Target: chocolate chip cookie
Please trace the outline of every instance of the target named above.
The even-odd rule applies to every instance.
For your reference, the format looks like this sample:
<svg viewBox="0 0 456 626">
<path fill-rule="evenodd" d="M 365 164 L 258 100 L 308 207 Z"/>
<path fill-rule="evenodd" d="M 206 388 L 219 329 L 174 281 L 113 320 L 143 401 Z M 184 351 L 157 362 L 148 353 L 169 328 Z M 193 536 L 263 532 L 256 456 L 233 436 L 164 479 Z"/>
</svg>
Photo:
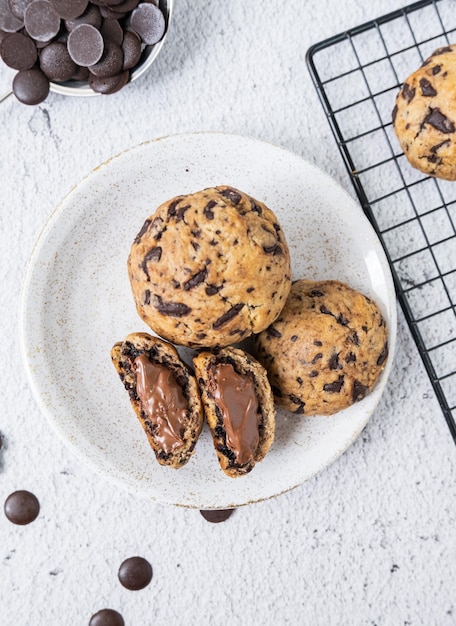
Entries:
<svg viewBox="0 0 456 626">
<path fill-rule="evenodd" d="M 273 212 L 261 202 L 238 190 L 227 185 L 202 190 L 192 194 L 178 196 L 162 204 L 145 222 L 132 245 L 128 261 L 128 269 L 133 295 L 139 315 L 154 332 L 173 343 L 190 347 L 220 347 L 235 343 L 266 328 L 279 314 L 290 291 L 291 277 L 289 252 L 284 234 Z"/>
<path fill-rule="evenodd" d="M 202 351 L 194 357 L 193 361 L 207 421 L 210 428 L 216 453 L 222 470 L 230 477 L 239 477 L 251 471 L 256 464 L 263 459 L 273 442 L 275 430 L 275 412 L 273 395 L 265 370 L 258 361 L 241 349 L 229 347 L 214 351 Z"/>
<path fill-rule="evenodd" d="M 131 403 L 159 463 L 174 468 L 180 468 L 190 460 L 201 431 L 204 417 L 199 390 L 194 376 L 188 367 L 180 358 L 175 347 L 159 338 L 143 333 L 131 333 L 122 341 L 116 343 L 111 349 L 111 359 L 121 380 L 129 394 Z"/>
<path fill-rule="evenodd" d="M 454 95 L 456 87 L 456 44 L 437 49 L 414 73 L 405 80 L 397 96 L 392 116 L 395 131 L 405 155 L 412 166 L 429 175 L 448 180 L 456 180 L 456 105 Z"/>
<path fill-rule="evenodd" d="M 342 282 L 333 280 L 316 281 L 299 280 L 294 283 L 284 308 L 277 320 L 253 339 L 257 358 L 266 368 L 277 404 L 297 414 L 310 415 L 329 415 L 343 409 L 364 398 L 373 388 L 385 364 L 388 353 L 388 335 L 385 321 L 377 305 L 370 299 Z"/>
</svg>

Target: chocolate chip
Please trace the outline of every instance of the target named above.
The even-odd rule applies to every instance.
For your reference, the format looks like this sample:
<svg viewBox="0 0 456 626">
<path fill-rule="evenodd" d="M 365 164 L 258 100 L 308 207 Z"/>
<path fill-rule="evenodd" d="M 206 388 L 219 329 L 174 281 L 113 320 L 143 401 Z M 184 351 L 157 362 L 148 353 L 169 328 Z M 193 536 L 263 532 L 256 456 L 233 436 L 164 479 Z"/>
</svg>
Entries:
<svg viewBox="0 0 456 626">
<path fill-rule="evenodd" d="M 440 73 L 442 65 L 438 64 L 439 65 L 435 65 L 431 70 L 432 75 L 438 75 L 436 74 Z"/>
<path fill-rule="evenodd" d="M 437 92 L 430 82 L 430 81 L 425 78 L 421 78 L 420 80 L 420 84 L 422 95 L 428 97 L 433 97 L 437 95 Z"/>
<path fill-rule="evenodd" d="M 320 305 L 320 312 L 324 314 L 333 315 L 333 313 L 324 305 Z"/>
<path fill-rule="evenodd" d="M 415 96 L 416 91 L 415 88 L 411 89 L 408 83 L 404 83 L 402 89 L 402 97 L 407 101 L 405 102 L 410 103 L 412 101 Z"/>
<path fill-rule="evenodd" d="M 424 119 L 423 121 L 423 125 L 427 123 L 429 124 L 441 132 L 448 134 L 450 133 L 454 133 L 456 129 L 454 123 L 446 116 L 441 112 L 439 108 L 431 108 L 430 111 Z"/>
<path fill-rule="evenodd" d="M 226 198 L 230 200 L 236 205 L 241 201 L 241 196 L 238 192 L 233 189 L 229 188 L 228 188 L 221 191 L 220 192 L 221 195 Z"/>
<path fill-rule="evenodd" d="M 76 18 L 80 16 L 86 11 L 88 4 L 88 0 L 51 0 L 51 3 L 55 11 L 60 18 L 65 19 L 72 19 Z"/>
<path fill-rule="evenodd" d="M 36 45 L 32 39 L 25 34 L 17 33 L 11 33 L 6 36 L 1 43 L 0 52 L 2 58 L 6 65 L 17 70 L 24 70 L 31 69 L 34 65 L 38 57 Z"/>
<path fill-rule="evenodd" d="M 147 276 L 149 276 L 147 268 L 147 263 L 150 261 L 155 262 L 159 262 L 161 258 L 162 254 L 162 246 L 156 246 L 148 251 L 145 255 L 142 263 L 142 267 Z"/>
<path fill-rule="evenodd" d="M 183 284 L 183 288 L 186 292 L 187 291 L 195 287 L 205 281 L 205 280 L 207 276 L 207 270 L 205 267 L 204 269 L 200 271 L 194 275 L 187 281 Z"/>
<path fill-rule="evenodd" d="M 98 93 L 107 95 L 115 93 L 124 87 L 127 83 L 129 79 L 129 71 L 127 70 L 119 74 L 111 77 L 97 77 L 90 73 L 89 81 L 89 85 L 92 89 L 94 91 Z"/>
<path fill-rule="evenodd" d="M 122 49 L 124 57 L 123 69 L 125 70 L 133 68 L 139 61 L 141 56 L 142 49 L 141 42 L 139 38 L 135 33 L 127 30 L 124 34 L 122 45 Z"/>
<path fill-rule="evenodd" d="M 101 27 L 100 31 L 105 41 L 106 42 L 110 41 L 120 46 L 122 45 L 124 38 L 124 32 L 118 20 L 114 19 L 105 19 Z M 133 64 L 135 65 L 137 61 Z M 128 69 L 124 67 L 123 69 Z"/>
<path fill-rule="evenodd" d="M 7 498 L 4 504 L 4 513 L 8 520 L 13 523 L 19 525 L 26 525 L 34 521 L 38 515 L 40 510 L 39 502 L 35 495 L 28 491 L 24 490 L 20 490 L 10 494 Z"/>
<path fill-rule="evenodd" d="M 139 590 L 144 588 L 151 582 L 153 574 L 152 568 L 149 562 L 142 557 L 136 556 L 124 560 L 119 569 L 118 576 L 120 583 L 126 588 L 130 590 Z"/>
<path fill-rule="evenodd" d="M 282 254 L 283 251 L 281 246 L 279 244 L 275 244 L 271 246 L 263 246 L 263 249 L 265 253 L 274 255 L 275 256 Z"/>
<path fill-rule="evenodd" d="M 116 611 L 112 609 L 102 609 L 90 617 L 89 626 L 124 626 L 125 624 L 123 617 Z"/>
<path fill-rule="evenodd" d="M 282 334 L 272 325 L 267 328 L 267 335 L 272 337 L 281 338 L 282 336 Z"/>
<path fill-rule="evenodd" d="M 77 70 L 77 66 L 70 56 L 67 49 L 66 44 L 54 41 L 42 49 L 40 56 L 40 66 L 45 75 L 52 81 L 61 82 L 71 80 Z"/>
<path fill-rule="evenodd" d="M 368 387 L 364 385 L 356 379 L 353 384 L 352 395 L 352 400 L 353 402 L 357 402 L 363 399 L 368 391 Z"/>
<path fill-rule="evenodd" d="M 56 36 L 60 29 L 60 19 L 49 0 L 34 0 L 26 8 L 24 16 L 24 25 L 27 32 L 31 37 L 37 41 L 44 42 L 48 42 Z"/>
<path fill-rule="evenodd" d="M 320 352 L 321 353 L 317 353 L 313 358 L 311 362 L 311 364 L 314 364 L 323 357 L 323 354 Z"/>
<path fill-rule="evenodd" d="M 388 355 L 388 343 L 386 342 L 383 347 L 381 352 L 377 360 L 377 365 L 380 366 L 384 363 Z"/>
<path fill-rule="evenodd" d="M 327 383 L 323 385 L 323 390 L 329 393 L 340 393 L 341 390 L 344 383 L 344 376 L 340 375 L 337 380 L 330 383 Z"/>
<path fill-rule="evenodd" d="M 18 18 L 11 10 L 7 0 L 0 0 L 0 30 L 9 33 L 13 33 L 18 31 L 22 29 L 24 25 L 23 19 Z"/>
<path fill-rule="evenodd" d="M 205 291 L 206 295 L 211 296 L 217 294 L 222 288 L 222 286 L 210 285 L 206 287 Z"/>
<path fill-rule="evenodd" d="M 340 369 L 343 367 L 342 366 L 339 359 L 339 354 L 337 353 L 333 353 L 335 354 L 332 354 L 328 362 L 329 369 L 332 370 Z"/>
<path fill-rule="evenodd" d="M 103 20 L 101 15 L 100 10 L 96 5 L 90 4 L 85 12 L 79 17 L 72 19 L 65 20 L 65 25 L 66 29 L 70 32 L 78 26 L 82 24 L 88 24 L 93 26 L 98 29 L 100 29 L 102 25 Z"/>
<path fill-rule="evenodd" d="M 210 200 L 207 204 L 203 210 L 203 213 L 208 220 L 213 220 L 214 218 L 214 213 L 212 210 L 217 204 L 218 203 L 214 200 Z"/>
<path fill-rule="evenodd" d="M 7 0 L 8 7 L 13 15 L 19 19 L 23 21 L 26 8 L 33 0 Z M 1 2 L 0 5 L 1 7 Z"/>
<path fill-rule="evenodd" d="M 110 2 L 106 1 L 102 4 L 108 5 L 111 10 L 116 13 L 126 13 L 132 11 L 138 6 L 140 0 L 124 0 L 121 2 Z"/>
<path fill-rule="evenodd" d="M 339 314 L 336 318 L 337 323 L 341 324 L 343 326 L 347 326 L 349 322 L 349 320 L 345 317 L 343 313 L 339 313 Z"/>
<path fill-rule="evenodd" d="M 89 71 L 94 75 L 100 78 L 112 77 L 117 75 L 122 71 L 123 63 L 123 54 L 120 45 L 111 41 L 107 41 L 104 46 L 104 50 L 100 60 L 94 64 L 89 66 Z"/>
<path fill-rule="evenodd" d="M 151 222 L 150 218 L 149 220 L 148 218 L 144 223 L 140 230 L 136 236 L 134 242 L 135 243 L 139 243 L 139 242 L 144 234 L 147 230 Z"/>
<path fill-rule="evenodd" d="M 313 289 L 312 291 L 311 289 L 310 296 L 313 297 L 320 297 L 324 296 L 324 294 L 321 290 Z"/>
<path fill-rule="evenodd" d="M 452 52 L 452 48 L 448 46 L 443 46 L 434 51 L 432 55 L 431 55 L 432 57 L 440 55 L 448 52 Z"/>
<path fill-rule="evenodd" d="M 220 523 L 226 521 L 233 513 L 234 509 L 224 509 L 222 510 L 200 510 L 200 513 L 205 520 L 212 523 Z"/>
<path fill-rule="evenodd" d="M 19 101 L 28 105 L 35 105 L 45 100 L 49 92 L 49 81 L 45 75 L 41 70 L 34 68 L 18 72 L 14 78 L 12 86 L 14 94 Z"/>
<path fill-rule="evenodd" d="M 148 45 L 154 45 L 162 38 L 165 31 L 165 20 L 163 14 L 160 9 L 153 4 L 147 3 L 141 3 L 137 8 L 132 11 L 129 24 L 131 29 L 138 34 L 142 41 Z"/>
<path fill-rule="evenodd" d="M 293 335 L 292 337 L 291 335 L 290 341 L 294 343 L 298 338 L 298 336 L 297 335 Z"/>
<path fill-rule="evenodd" d="M 395 105 L 392 111 L 392 119 L 393 123 L 395 122 L 397 115 L 398 109 L 397 105 Z"/>
<path fill-rule="evenodd" d="M 218 329 L 230 321 L 237 316 L 244 306 L 244 303 L 238 303 L 232 307 L 215 321 L 212 326 L 213 329 Z"/>
<path fill-rule="evenodd" d="M 345 358 L 345 361 L 347 364 L 352 362 L 356 362 L 356 355 L 353 353 L 351 352 L 347 354 Z"/>
<path fill-rule="evenodd" d="M 188 315 L 192 309 L 184 303 L 175 302 L 171 301 L 163 301 L 162 296 L 155 295 L 153 298 L 153 305 L 161 314 L 172 317 L 182 317 Z"/>
<path fill-rule="evenodd" d="M 101 59 L 104 49 L 104 42 L 100 31 L 90 24 L 80 24 L 73 29 L 69 34 L 67 44 L 69 53 L 74 62 L 81 66 L 89 67 L 95 64 Z"/>
</svg>

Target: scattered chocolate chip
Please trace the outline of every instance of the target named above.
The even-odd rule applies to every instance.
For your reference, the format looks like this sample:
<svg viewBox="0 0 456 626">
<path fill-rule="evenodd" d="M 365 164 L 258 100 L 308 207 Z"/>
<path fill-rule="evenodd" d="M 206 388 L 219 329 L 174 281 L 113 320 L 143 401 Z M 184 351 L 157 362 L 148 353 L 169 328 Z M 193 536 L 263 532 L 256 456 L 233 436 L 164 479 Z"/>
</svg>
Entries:
<svg viewBox="0 0 456 626">
<path fill-rule="evenodd" d="M 281 338 L 282 336 L 282 334 L 272 325 L 267 328 L 267 335 L 272 337 Z"/>
<path fill-rule="evenodd" d="M 274 255 L 275 256 L 282 254 L 283 251 L 281 246 L 279 244 L 275 244 L 271 246 L 263 246 L 263 249 L 265 253 Z"/>
<path fill-rule="evenodd" d="M 415 88 L 411 89 L 408 83 L 404 83 L 402 89 L 401 94 L 402 92 L 402 97 L 406 100 L 407 104 L 411 102 L 415 96 L 416 91 Z"/>
<path fill-rule="evenodd" d="M 124 626 L 125 624 L 123 617 L 116 611 L 112 609 L 102 609 L 90 617 L 89 626 Z"/>
<path fill-rule="evenodd" d="M 3 61 L 10 67 L 17 70 L 24 70 L 31 69 L 34 65 L 38 57 L 36 45 L 32 39 L 26 35 L 21 33 L 10 33 L 2 41 L 0 49 L 0 53 Z"/>
<path fill-rule="evenodd" d="M 157 295 L 153 297 L 153 305 L 161 314 L 172 317 L 182 317 L 187 315 L 191 312 L 191 308 L 185 304 L 177 302 L 169 301 L 165 301 L 159 296 Z"/>
<path fill-rule="evenodd" d="M 341 390 L 344 383 L 344 376 L 340 375 L 337 380 L 330 383 L 327 383 L 323 385 L 323 390 L 329 393 L 340 393 Z"/>
<path fill-rule="evenodd" d="M 151 582 L 153 574 L 152 567 L 148 561 L 142 557 L 137 556 L 126 559 L 119 568 L 118 576 L 120 583 L 126 588 L 130 590 L 139 590 L 144 588 Z"/>
<path fill-rule="evenodd" d="M 324 305 L 320 305 L 320 312 L 324 314 L 333 315 L 333 313 Z"/>
<path fill-rule="evenodd" d="M 431 70 L 432 75 L 437 75 L 439 72 L 440 74 L 441 68 L 442 67 L 439 63 L 438 65 L 435 65 Z"/>
<path fill-rule="evenodd" d="M 237 316 L 244 306 L 244 303 L 238 303 L 232 307 L 215 321 L 212 325 L 213 329 L 217 329 L 221 327 L 231 320 L 236 316 Z"/>
<path fill-rule="evenodd" d="M 206 295 L 211 296 L 217 294 L 222 288 L 222 286 L 210 285 L 208 285 L 205 290 Z"/>
<path fill-rule="evenodd" d="M 423 125 L 427 123 L 429 124 L 441 132 L 448 134 L 450 133 L 454 133 L 456 129 L 455 124 L 446 116 L 441 112 L 439 108 L 431 108 L 429 113 L 426 116 L 423 121 Z"/>
<path fill-rule="evenodd" d="M 24 490 L 20 490 L 10 494 L 5 501 L 4 506 L 4 513 L 8 520 L 13 523 L 19 525 L 26 525 L 34 521 L 38 515 L 40 510 L 39 502 L 35 495 L 28 491 Z"/>
<path fill-rule="evenodd" d="M 131 29 L 136 32 L 144 43 L 149 45 L 153 45 L 160 41 L 164 34 L 165 30 L 165 20 L 163 14 L 160 9 L 153 4 L 147 3 L 141 3 L 137 8 L 132 11 L 129 24 Z"/>
<path fill-rule="evenodd" d="M 313 297 L 320 297 L 324 296 L 324 293 L 320 290 L 314 289 L 310 292 L 310 296 Z"/>
<path fill-rule="evenodd" d="M 18 100 L 24 104 L 31 105 L 35 105 L 45 100 L 49 92 L 50 85 L 48 79 L 42 71 L 36 68 L 31 69 L 18 72 L 14 78 L 12 86 L 14 94 Z"/>
<path fill-rule="evenodd" d="M 440 55 L 448 52 L 452 52 L 452 48 L 448 46 L 443 46 L 434 51 L 432 55 L 431 55 L 432 57 Z"/>
<path fill-rule="evenodd" d="M 423 96 L 429 97 L 433 97 L 437 95 L 437 92 L 430 82 L 430 81 L 425 78 L 421 78 L 420 81 L 420 85 L 421 91 Z"/>
<path fill-rule="evenodd" d="M 298 338 L 298 336 L 297 335 L 293 335 L 292 337 L 291 335 L 290 341 L 294 343 Z"/>
<path fill-rule="evenodd" d="M 205 520 L 212 523 L 220 523 L 226 521 L 233 513 L 234 509 L 224 509 L 222 510 L 200 510 L 200 513 Z"/>
</svg>

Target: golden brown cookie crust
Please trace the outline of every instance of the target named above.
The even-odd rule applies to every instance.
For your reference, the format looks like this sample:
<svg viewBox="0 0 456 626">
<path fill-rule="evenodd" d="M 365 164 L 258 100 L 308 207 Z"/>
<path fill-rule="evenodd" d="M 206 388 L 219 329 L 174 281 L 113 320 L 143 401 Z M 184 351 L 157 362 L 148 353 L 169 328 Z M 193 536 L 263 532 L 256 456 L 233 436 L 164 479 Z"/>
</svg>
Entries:
<svg viewBox="0 0 456 626">
<path fill-rule="evenodd" d="M 128 261 L 128 269 L 133 295 L 139 315 L 157 334 L 176 344 L 192 347 L 209 347 L 230 345 L 266 328 L 279 314 L 288 295 L 291 283 L 290 258 L 284 234 L 273 212 L 262 203 L 233 187 L 221 186 L 177 197 L 165 202 L 147 219 L 132 245 Z"/>
<path fill-rule="evenodd" d="M 456 180 L 456 103 L 454 94 L 456 90 L 456 44 L 437 49 L 422 65 L 405 80 L 397 96 L 393 114 L 393 122 L 395 131 L 405 155 L 412 166 L 429 175 L 448 180 Z"/>
<path fill-rule="evenodd" d="M 362 399 L 374 386 L 385 364 L 388 349 L 386 324 L 378 307 L 372 300 L 342 282 L 333 280 L 319 281 L 299 280 L 294 283 L 284 308 L 278 319 L 267 329 L 253 339 L 257 357 L 266 369 L 277 403 L 294 413 L 306 415 L 329 415 L 345 408 Z"/>
</svg>

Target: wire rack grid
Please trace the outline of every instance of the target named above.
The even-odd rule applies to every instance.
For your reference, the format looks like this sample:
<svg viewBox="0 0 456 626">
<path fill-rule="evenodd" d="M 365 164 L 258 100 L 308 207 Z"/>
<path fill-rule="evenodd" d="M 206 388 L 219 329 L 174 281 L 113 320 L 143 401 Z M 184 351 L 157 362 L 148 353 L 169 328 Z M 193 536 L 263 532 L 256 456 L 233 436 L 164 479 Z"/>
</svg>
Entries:
<svg viewBox="0 0 456 626">
<path fill-rule="evenodd" d="M 456 183 L 426 176 L 410 166 L 401 149 L 392 127 L 392 112 L 401 83 L 436 49 L 456 42 L 456 2 L 452 0 L 422 0 L 314 45 L 307 52 L 307 65 L 346 167 L 364 211 L 374 227 L 387 255 L 395 283 L 398 298 L 455 443 L 456 437 Z"/>
</svg>

